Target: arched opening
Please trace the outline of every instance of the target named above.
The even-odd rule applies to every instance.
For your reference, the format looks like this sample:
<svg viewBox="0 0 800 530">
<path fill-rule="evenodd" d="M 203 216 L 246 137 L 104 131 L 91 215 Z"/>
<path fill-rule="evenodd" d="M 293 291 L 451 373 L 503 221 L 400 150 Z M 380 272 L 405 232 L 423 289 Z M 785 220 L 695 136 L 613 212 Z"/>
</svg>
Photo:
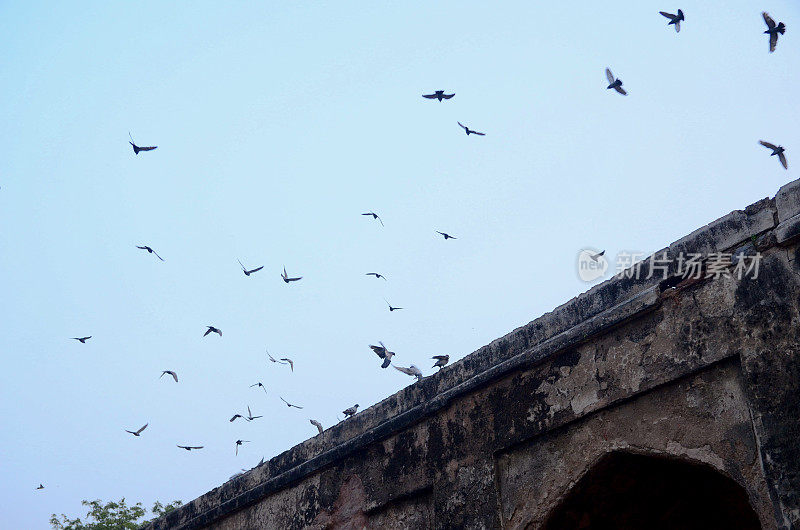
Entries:
<svg viewBox="0 0 800 530">
<path fill-rule="evenodd" d="M 746 491 L 739 484 L 708 466 L 675 459 L 622 452 L 615 452 L 606 456 L 587 472 L 554 510 L 544 526 L 544 530 L 568 530 L 573 529 L 612 530 L 735 529 L 748 530 L 761 528 L 757 515 L 750 505 Z"/>
</svg>

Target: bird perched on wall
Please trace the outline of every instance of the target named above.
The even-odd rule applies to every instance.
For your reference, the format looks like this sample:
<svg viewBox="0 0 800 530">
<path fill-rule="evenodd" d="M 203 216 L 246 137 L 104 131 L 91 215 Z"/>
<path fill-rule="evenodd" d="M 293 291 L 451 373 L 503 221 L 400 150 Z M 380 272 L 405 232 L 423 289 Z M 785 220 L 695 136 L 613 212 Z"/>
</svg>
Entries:
<svg viewBox="0 0 800 530">
<path fill-rule="evenodd" d="M 318 430 L 318 431 L 320 435 L 323 431 L 323 428 L 321 424 L 321 423 L 316 420 L 312 419 L 309 419 L 310 423 L 315 426 Z"/>
<path fill-rule="evenodd" d="M 279 396 L 282 401 L 287 404 L 287 406 L 291 408 L 292 407 L 300 409 L 304 408 L 302 406 L 298 406 L 290 403 L 283 398 Z"/>
<path fill-rule="evenodd" d="M 205 446 L 187 446 L 177 445 L 178 448 L 181 448 L 186 450 L 189 451 L 196 449 L 201 449 Z"/>
<path fill-rule="evenodd" d="M 264 416 L 253 416 L 250 409 L 249 404 L 247 407 L 248 411 L 248 415 L 245 419 L 248 421 L 253 421 L 251 420 L 257 419 L 262 417 Z"/>
<path fill-rule="evenodd" d="M 217 333 L 222 338 L 222 334 L 221 330 L 213 326 L 207 326 L 207 331 L 203 334 L 204 337 L 208 335 L 213 332 L 213 333 Z"/>
<path fill-rule="evenodd" d="M 163 258 L 150 247 L 145 245 L 146 246 L 137 246 L 136 248 L 148 251 L 148 253 L 154 254 L 156 257 L 162 261 L 166 261 Z"/>
<path fill-rule="evenodd" d="M 448 99 L 452 98 L 455 94 L 445 94 L 443 90 L 437 90 L 432 94 L 422 95 L 422 97 L 429 99 L 437 99 L 440 103 L 444 99 Z"/>
<path fill-rule="evenodd" d="M 376 279 L 383 278 L 386 282 L 386 278 L 381 274 L 373 272 L 369 273 L 366 273 L 366 275 L 376 276 Z"/>
<path fill-rule="evenodd" d="M 485 136 L 485 133 L 475 131 L 462 124 L 459 122 L 457 122 L 460 127 L 462 127 L 467 135 L 474 134 L 480 136 Z"/>
<path fill-rule="evenodd" d="M 363 216 L 372 216 L 372 217 L 380 222 L 382 226 L 385 226 L 382 220 L 379 215 L 371 211 L 369 212 L 360 214 Z"/>
<path fill-rule="evenodd" d="M 677 15 L 668 13 L 660 10 L 659 14 L 671 20 L 667 25 L 674 25 L 676 32 L 680 32 L 680 22 L 685 20 L 684 15 L 681 9 L 678 9 Z"/>
<path fill-rule="evenodd" d="M 167 374 L 171 375 L 176 383 L 178 382 L 178 378 L 177 374 L 173 371 L 169 370 L 164 370 L 161 375 L 160 378 Z"/>
<path fill-rule="evenodd" d="M 258 382 L 255 384 L 249 386 L 252 387 L 261 387 L 264 391 L 266 395 L 267 392 L 265 387 L 266 386 L 262 384 L 264 383 Z"/>
<path fill-rule="evenodd" d="M 288 284 L 290 282 L 297 281 L 301 279 L 303 278 L 301 277 L 291 277 L 293 278 L 288 277 L 285 266 L 281 275 L 281 276 L 284 282 Z"/>
<path fill-rule="evenodd" d="M 439 234 L 442 235 L 445 240 L 450 239 L 457 239 L 457 238 L 446 233 L 441 232 L 439 231 L 435 231 Z"/>
<path fill-rule="evenodd" d="M 612 88 L 622 95 L 627 95 L 627 92 L 622 88 L 623 82 L 619 79 L 614 77 L 613 73 L 612 73 L 608 67 L 605 71 L 608 80 L 610 84 L 607 87 L 607 89 L 612 89 Z"/>
<path fill-rule="evenodd" d="M 138 155 L 140 151 L 149 151 L 153 150 L 157 148 L 157 146 L 154 146 L 140 147 L 135 144 L 135 142 L 132 137 L 130 132 L 129 131 L 129 136 L 131 141 L 129 142 L 132 146 L 135 154 Z"/>
<path fill-rule="evenodd" d="M 383 343 L 379 341 L 380 346 L 370 345 L 369 346 L 383 361 L 381 368 L 387 368 L 391 363 L 391 358 L 396 354 L 388 350 Z"/>
<path fill-rule="evenodd" d="M 775 50 L 778 39 L 778 34 L 784 34 L 786 27 L 782 21 L 777 25 L 767 12 L 762 12 L 763 18 L 769 29 L 763 32 L 769 35 L 769 49 L 770 53 L 774 52 Z"/>
<path fill-rule="evenodd" d="M 385 300 L 387 304 L 390 311 L 390 312 L 394 312 L 392 311 L 403 309 L 402 307 L 396 307 L 392 306 L 389 302 Z"/>
<path fill-rule="evenodd" d="M 133 431 L 127 430 L 125 431 L 137 437 L 146 429 L 149 424 L 150 423 L 146 423 L 146 424 L 136 431 Z"/>
<path fill-rule="evenodd" d="M 436 359 L 436 360 L 435 364 L 431 367 L 437 367 L 441 370 L 449 361 L 449 355 L 437 355 L 432 357 L 432 359 Z"/>
<path fill-rule="evenodd" d="M 788 165 L 787 160 L 784 153 L 785 148 L 781 146 L 777 146 L 771 143 L 761 140 L 758 142 L 763 146 L 768 148 L 772 150 L 771 156 L 777 155 L 784 169 L 788 169 Z"/>
<path fill-rule="evenodd" d="M 88 339 L 92 338 L 92 336 L 87 336 L 85 337 L 73 337 L 72 339 L 80 342 L 83 344 L 85 344 Z"/>
<path fill-rule="evenodd" d="M 414 376 L 420 381 L 424 378 L 419 368 L 413 365 L 407 368 L 401 366 L 393 365 L 397 370 L 407 375 Z"/>
<path fill-rule="evenodd" d="M 242 440 L 240 439 L 235 442 L 236 448 L 235 453 L 238 457 L 238 448 L 245 443 L 250 443 L 250 441 Z"/>
<path fill-rule="evenodd" d="M 343 414 L 347 417 L 353 416 L 356 413 L 359 406 L 360 405 L 356 404 L 353 406 L 348 408 L 343 411 Z"/>
<path fill-rule="evenodd" d="M 254 269 L 248 270 L 245 267 L 240 260 L 237 259 L 242 269 L 244 274 L 249 277 L 250 274 L 260 271 L 264 267 L 262 266 L 258 267 Z"/>
</svg>

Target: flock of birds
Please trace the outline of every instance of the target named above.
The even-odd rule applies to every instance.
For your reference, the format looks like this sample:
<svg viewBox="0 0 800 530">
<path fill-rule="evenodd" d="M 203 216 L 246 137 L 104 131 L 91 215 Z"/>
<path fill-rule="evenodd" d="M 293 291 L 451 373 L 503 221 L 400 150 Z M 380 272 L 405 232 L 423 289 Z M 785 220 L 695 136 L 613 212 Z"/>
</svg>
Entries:
<svg viewBox="0 0 800 530">
<path fill-rule="evenodd" d="M 370 343 L 369 347 L 382 361 L 380 367 L 385 369 L 392 365 L 396 370 L 420 380 L 424 377 L 422 372 L 414 363 L 407 367 L 393 364 L 392 359 L 396 354 L 379 341 L 377 346 Z M 786 27 L 783 22 L 777 23 L 764 11 L 762 16 L 767 26 L 765 33 L 769 36 L 769 53 L 774 52 L 778 41 L 778 35 L 784 35 Z M 761 140 L 760 145 L 772 150 L 771 156 L 777 156 L 782 166 L 788 170 L 785 147 Z M 606 89 L 612 89 L 623 96 L 629 93 L 624 89 L 622 80 L 615 76 L 610 69 L 606 68 L 605 72 L 609 83 Z M 681 22 L 686 20 L 683 11 L 679 8 L 676 14 L 660 11 L 660 14 L 669 20 L 668 26 L 674 26 L 676 32 L 680 32 Z M 430 94 L 422 94 L 423 98 L 440 101 L 452 99 L 456 93 L 448 94 L 443 90 L 437 90 Z M 236 413 L 228 421 L 233 422 L 239 419 L 249 422 L 262 418 L 262 415 L 253 415 L 248 404 L 247 415 Z M 270 362 L 289 366 L 290 370 L 294 373 L 294 361 L 287 357 L 277 359 L 266 351 Z M 158 146 L 138 146 L 129 132 L 130 143 L 135 154 L 156 150 Z M 442 369 L 449 361 L 449 355 L 436 355 L 431 358 L 436 361 L 432 367 Z M 285 266 L 280 276 L 286 284 L 302 280 L 303 276 L 289 276 Z M 249 276 L 262 270 L 263 266 L 249 269 L 239 260 L 237 260 L 245 276 Z M 143 245 L 136 247 L 152 254 L 161 261 L 166 261 L 151 246 Z M 467 135 L 485 136 L 485 133 L 476 131 L 461 123 L 457 122 Z M 356 404 L 342 411 L 346 418 L 356 414 L 360 405 Z M 140 437 L 150 423 L 146 423 L 137 430 L 124 430 L 135 437 Z M 375 212 L 370 211 L 361 214 L 379 222 L 384 227 L 383 219 Z M 203 337 L 213 333 L 222 337 L 222 331 L 214 326 L 208 325 Z M 178 374 L 172 370 L 163 370 L 159 378 L 168 375 L 178 384 Z M 178 448 L 188 451 L 203 449 L 202 445 L 184 445 L 176 444 Z M 324 429 L 320 422 L 312 418 L 308 420 L 321 434 Z M 250 440 L 236 439 L 235 444 L 235 455 L 238 455 L 239 448 Z M 377 279 L 387 280 L 383 274 L 376 272 L 367 272 L 366 276 L 373 276 Z M 260 381 L 249 386 L 259 388 L 269 395 L 264 384 Z M 303 409 L 303 407 L 289 402 L 282 397 L 278 396 L 290 408 Z M 83 344 L 93 336 L 71 337 Z M 445 240 L 457 238 L 447 233 L 436 230 Z M 390 312 L 403 309 L 392 305 L 386 301 Z M 591 256 L 595 260 L 605 252 Z M 36 489 L 44 489 L 44 485 L 40 484 Z"/>
</svg>

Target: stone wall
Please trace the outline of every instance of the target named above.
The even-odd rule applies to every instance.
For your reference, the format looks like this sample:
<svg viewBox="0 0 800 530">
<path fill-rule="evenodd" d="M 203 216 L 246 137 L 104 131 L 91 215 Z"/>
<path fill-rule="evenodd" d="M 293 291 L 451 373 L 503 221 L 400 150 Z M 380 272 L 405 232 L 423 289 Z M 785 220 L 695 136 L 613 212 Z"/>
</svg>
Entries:
<svg viewBox="0 0 800 530">
<path fill-rule="evenodd" d="M 800 309 L 800 180 L 782 187 L 774 199 L 766 199 L 721 218 L 654 254 L 672 258 L 668 277 L 613 278 L 434 374 L 213 490 L 153 523 L 149 528 L 287 528 L 545 528 L 549 519 L 566 516 L 564 498 L 587 487 L 603 488 L 591 471 L 618 454 L 648 455 L 693 477 L 716 476 L 731 494 L 714 502 L 742 505 L 738 492 L 750 502 L 745 508 L 763 528 L 800 528 L 800 342 L 798 336 Z M 677 271 L 679 253 L 731 252 L 734 261 L 761 253 L 759 277 L 684 279 Z M 588 524 L 602 516 L 602 505 L 590 512 L 569 514 Z M 691 510 L 677 498 L 673 512 Z M 619 469 L 619 480 L 636 480 Z"/>
</svg>

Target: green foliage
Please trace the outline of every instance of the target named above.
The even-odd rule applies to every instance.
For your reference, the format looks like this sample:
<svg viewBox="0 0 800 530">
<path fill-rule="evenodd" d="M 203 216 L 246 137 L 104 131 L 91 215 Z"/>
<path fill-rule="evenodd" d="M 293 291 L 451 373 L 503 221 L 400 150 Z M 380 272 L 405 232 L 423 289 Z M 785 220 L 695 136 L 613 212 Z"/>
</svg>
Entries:
<svg viewBox="0 0 800 530">
<path fill-rule="evenodd" d="M 56 514 L 52 514 L 50 520 L 51 527 L 56 530 L 136 530 L 150 521 L 140 521 L 147 513 L 141 502 L 129 507 L 123 497 L 119 502 L 112 501 L 104 504 L 101 500 L 82 501 L 82 505 L 89 507 L 85 522 L 78 518 L 70 519 L 64 514 L 59 518 Z M 183 504 L 179 499 L 165 505 L 157 501 L 153 505 L 152 512 L 155 519 L 173 510 Z"/>
</svg>

